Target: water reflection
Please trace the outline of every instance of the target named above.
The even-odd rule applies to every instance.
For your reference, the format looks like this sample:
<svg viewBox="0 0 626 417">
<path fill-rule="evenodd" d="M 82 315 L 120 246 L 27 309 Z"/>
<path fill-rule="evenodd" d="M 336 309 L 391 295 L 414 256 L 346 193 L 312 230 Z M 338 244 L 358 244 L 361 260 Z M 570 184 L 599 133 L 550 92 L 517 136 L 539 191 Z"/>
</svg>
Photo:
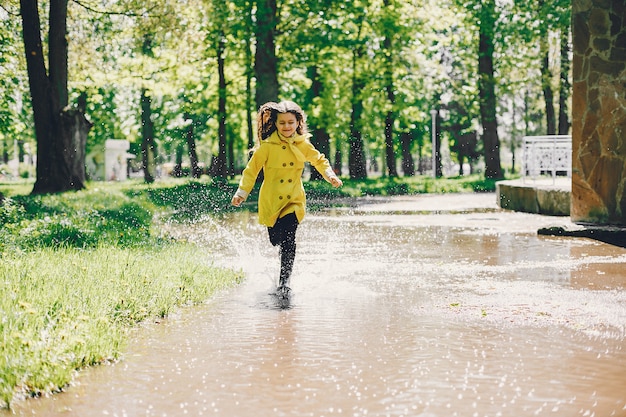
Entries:
<svg viewBox="0 0 626 417">
<path fill-rule="evenodd" d="M 294 295 L 290 309 L 277 309 L 270 295 L 278 275 L 278 258 L 253 216 L 241 212 L 217 221 L 208 219 L 191 227 L 172 224 L 170 232 L 200 242 L 216 252 L 216 264 L 244 269 L 248 278 L 241 287 L 224 292 L 204 306 L 187 310 L 162 325 L 147 326 L 139 334 L 122 362 L 83 373 L 75 387 L 51 400 L 30 401 L 17 407 L 16 415 L 65 416 L 290 416 L 595 416 L 626 415 L 626 353 L 623 349 L 626 319 L 623 269 L 626 263 L 626 250 L 591 241 L 540 237 L 528 231 L 529 222 L 543 222 L 545 218 L 493 212 L 449 215 L 384 215 L 351 213 L 311 216 L 301 225 L 292 284 Z"/>
</svg>

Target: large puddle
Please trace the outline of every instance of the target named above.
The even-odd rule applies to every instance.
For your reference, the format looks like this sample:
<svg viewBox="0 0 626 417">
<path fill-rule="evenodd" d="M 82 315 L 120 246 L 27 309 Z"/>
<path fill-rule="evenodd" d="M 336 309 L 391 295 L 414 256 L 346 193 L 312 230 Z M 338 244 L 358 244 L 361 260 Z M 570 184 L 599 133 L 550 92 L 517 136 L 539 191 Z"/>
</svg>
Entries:
<svg viewBox="0 0 626 417">
<path fill-rule="evenodd" d="M 202 221 L 192 226 L 171 225 L 171 233 L 202 243 L 216 253 L 216 264 L 244 269 L 248 279 L 240 286 L 220 294 L 205 305 L 187 309 L 164 323 L 142 327 L 121 362 L 84 371 L 64 394 L 18 403 L 13 413 L 25 416 L 305 416 L 626 416 L 626 249 L 586 239 L 544 237 L 536 235 L 537 228 L 565 220 L 492 210 L 407 214 L 399 208 L 394 215 L 366 209 L 311 214 L 299 228 L 297 257 L 292 282 L 294 295 L 289 308 L 281 308 L 270 294 L 278 272 L 277 254 L 253 215 L 239 213 L 223 219 Z"/>
</svg>

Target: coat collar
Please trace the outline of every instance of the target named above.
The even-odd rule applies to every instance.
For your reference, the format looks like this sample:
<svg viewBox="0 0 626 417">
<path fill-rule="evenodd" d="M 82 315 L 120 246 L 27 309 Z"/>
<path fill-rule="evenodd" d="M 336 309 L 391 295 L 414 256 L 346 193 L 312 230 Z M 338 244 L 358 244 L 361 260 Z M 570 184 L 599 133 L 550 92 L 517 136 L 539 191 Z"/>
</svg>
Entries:
<svg viewBox="0 0 626 417">
<path fill-rule="evenodd" d="M 296 145 L 300 144 L 306 140 L 306 136 L 296 134 L 290 138 L 286 138 L 281 135 L 276 131 L 272 135 L 263 142 L 275 144 L 288 143 L 289 147 L 294 154 L 297 160 L 304 162 L 306 161 L 304 154 L 300 151 Z"/>
<path fill-rule="evenodd" d="M 299 143 L 303 142 L 307 137 L 303 135 L 294 134 L 291 138 L 287 138 L 279 134 L 277 130 L 271 134 L 269 138 L 268 138 L 263 141 L 276 144 L 280 144 L 282 142 L 286 142 L 290 144 Z"/>
</svg>

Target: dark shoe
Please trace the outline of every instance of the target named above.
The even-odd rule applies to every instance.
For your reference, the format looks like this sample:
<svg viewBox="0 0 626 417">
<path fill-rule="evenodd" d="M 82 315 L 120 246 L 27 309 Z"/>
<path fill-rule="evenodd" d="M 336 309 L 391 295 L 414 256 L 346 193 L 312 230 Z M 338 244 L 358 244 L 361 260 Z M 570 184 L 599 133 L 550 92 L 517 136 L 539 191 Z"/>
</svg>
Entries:
<svg viewBox="0 0 626 417">
<path fill-rule="evenodd" d="M 291 289 L 288 286 L 284 285 L 279 285 L 276 290 L 276 295 L 279 297 L 277 298 L 285 299 L 289 298 L 290 293 Z"/>
</svg>

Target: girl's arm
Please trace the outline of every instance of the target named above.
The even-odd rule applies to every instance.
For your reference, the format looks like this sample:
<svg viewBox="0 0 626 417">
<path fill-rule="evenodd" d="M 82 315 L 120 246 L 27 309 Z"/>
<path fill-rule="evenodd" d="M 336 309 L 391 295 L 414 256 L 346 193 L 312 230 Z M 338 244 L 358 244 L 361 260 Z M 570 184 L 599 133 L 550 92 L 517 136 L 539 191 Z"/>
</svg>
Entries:
<svg viewBox="0 0 626 417">
<path fill-rule="evenodd" d="M 245 201 L 255 184 L 259 173 L 267 159 L 267 146 L 260 146 L 254 153 L 242 173 L 242 177 L 237 190 L 231 201 L 231 204 L 238 207 Z"/>
<path fill-rule="evenodd" d="M 334 172 L 328 160 L 325 155 L 319 152 L 311 143 L 307 142 L 307 150 L 305 154 L 308 162 L 323 176 L 325 180 L 331 184 L 336 188 L 343 185 L 342 181 Z"/>
</svg>

